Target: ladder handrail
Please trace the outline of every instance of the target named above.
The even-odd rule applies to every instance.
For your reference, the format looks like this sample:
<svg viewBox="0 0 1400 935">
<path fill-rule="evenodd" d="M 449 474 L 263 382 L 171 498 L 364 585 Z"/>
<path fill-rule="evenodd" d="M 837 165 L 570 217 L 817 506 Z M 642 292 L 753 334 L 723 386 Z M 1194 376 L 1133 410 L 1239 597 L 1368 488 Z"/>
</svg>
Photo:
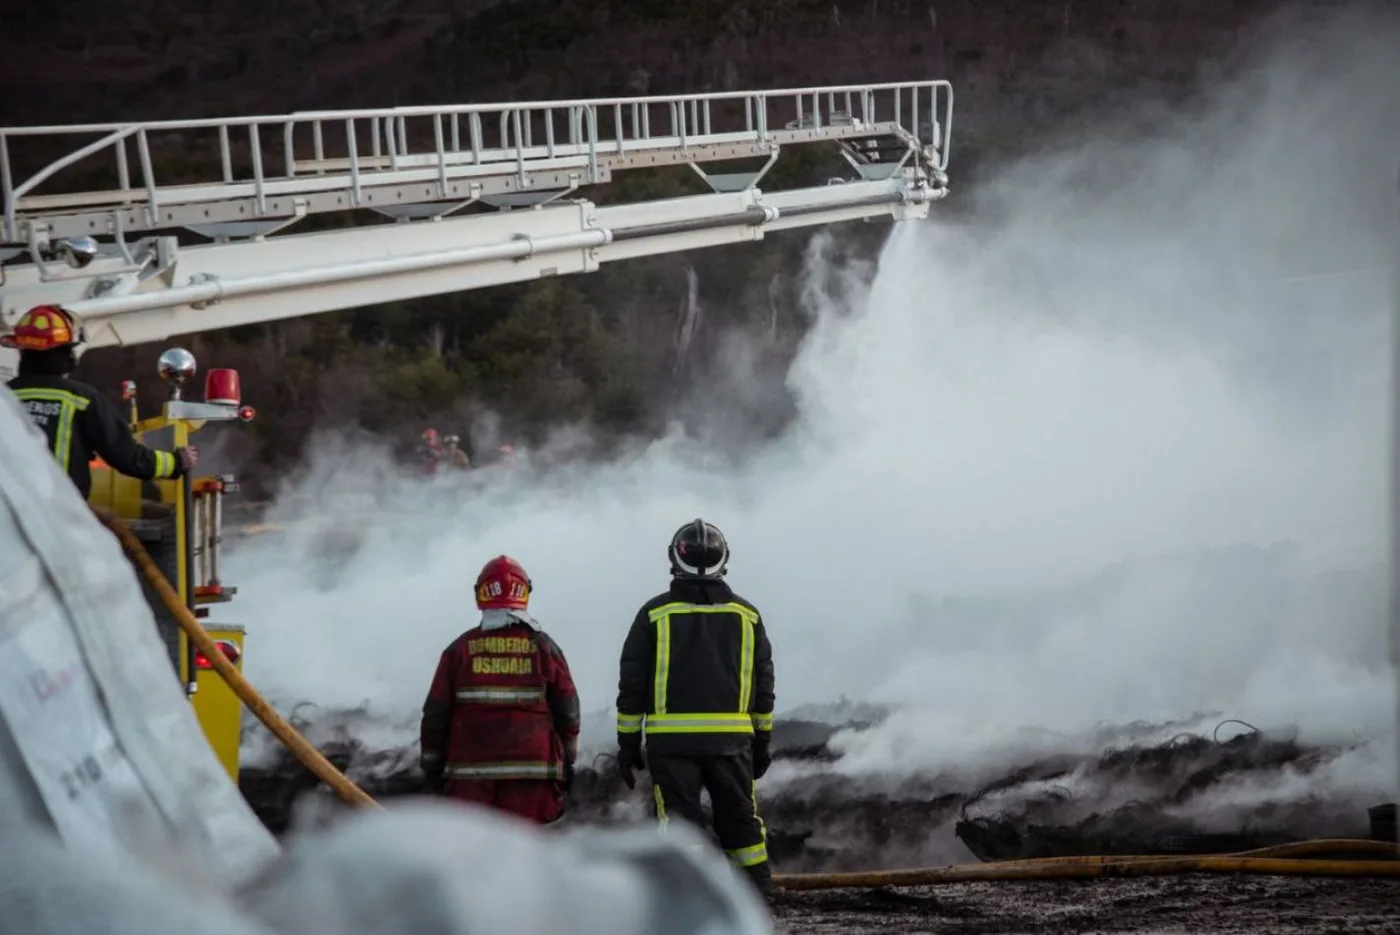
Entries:
<svg viewBox="0 0 1400 935">
<path fill-rule="evenodd" d="M 66 155 L 51 163 L 18 186 L 12 189 L 11 196 L 16 199 L 22 196 L 63 169 L 75 164 L 85 158 L 126 139 L 138 132 L 141 127 L 134 125 L 117 128 L 104 137 Z M 0 131 L 1 139 L 7 131 Z"/>
<path fill-rule="evenodd" d="M 793 98 L 813 94 L 841 94 L 869 91 L 900 90 L 914 88 L 939 88 L 951 95 L 953 86 L 946 78 L 916 81 L 745 91 L 701 92 L 688 94 L 500 102 L 494 103 L 446 105 L 419 105 L 381 108 L 296 111 L 289 113 L 217 118 L 196 118 L 155 121 L 123 121 L 107 123 L 0 127 L 0 135 L 23 136 L 110 132 L 128 128 L 154 130 L 216 129 L 220 126 L 237 126 L 281 124 L 289 121 L 363 119 L 498 112 L 503 109 L 534 110 L 549 108 L 558 109 L 581 106 L 603 106 L 779 97 Z"/>
</svg>

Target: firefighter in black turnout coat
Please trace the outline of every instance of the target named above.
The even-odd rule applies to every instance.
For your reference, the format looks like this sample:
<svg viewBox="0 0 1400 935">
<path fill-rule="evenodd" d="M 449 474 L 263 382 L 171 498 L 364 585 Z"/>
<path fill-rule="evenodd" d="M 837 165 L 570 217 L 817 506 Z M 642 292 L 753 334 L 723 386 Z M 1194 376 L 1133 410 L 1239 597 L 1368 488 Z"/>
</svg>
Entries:
<svg viewBox="0 0 1400 935">
<path fill-rule="evenodd" d="M 49 305 L 32 308 L 19 319 L 13 331 L 0 337 L 0 346 L 20 350 L 18 374 L 7 385 L 45 437 L 49 450 L 61 468 L 65 470 L 83 498 L 88 498 L 92 485 L 90 459 L 96 454 L 122 474 L 145 480 L 174 478 L 185 475 L 197 464 L 197 450 L 189 446 L 170 452 L 147 448 L 134 439 L 129 424 L 112 402 L 91 386 L 68 378 L 77 365 L 76 349 L 85 339 L 83 328 L 71 313 L 59 306 Z"/>
<path fill-rule="evenodd" d="M 715 832 L 731 861 L 744 869 L 764 896 L 771 896 L 772 881 L 766 848 L 766 831 L 757 809 L 755 782 L 771 765 L 770 746 L 775 694 L 771 648 L 759 611 L 722 581 L 730 555 L 726 540 L 716 527 L 698 519 L 677 530 L 668 549 L 673 580 L 668 591 L 648 601 L 637 613 L 622 649 L 617 707 L 618 763 L 626 785 L 635 788 L 634 770 L 650 770 L 654 815 L 663 825 L 674 816 L 702 825 L 701 790 L 709 790 Z"/>
</svg>

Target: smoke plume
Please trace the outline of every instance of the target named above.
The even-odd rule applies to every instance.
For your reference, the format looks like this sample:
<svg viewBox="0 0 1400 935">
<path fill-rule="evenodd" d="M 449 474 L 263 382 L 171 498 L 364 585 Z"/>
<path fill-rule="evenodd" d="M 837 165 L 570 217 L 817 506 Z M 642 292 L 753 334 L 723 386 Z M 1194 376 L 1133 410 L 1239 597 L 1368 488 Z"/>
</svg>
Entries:
<svg viewBox="0 0 1400 935">
<path fill-rule="evenodd" d="M 981 768 L 1027 750 L 1081 746 L 1095 724 L 1219 715 L 1318 741 L 1393 743 L 1396 700 L 1386 632 L 1389 291 L 1400 83 L 1396 17 L 1341 16 L 1272 25 L 1268 52 L 1234 64 L 1234 78 L 1185 110 L 1145 102 L 1133 113 L 1082 129 L 952 198 L 960 205 L 893 231 L 875 272 L 831 262 L 833 233 L 811 238 L 804 294 L 816 322 L 788 377 L 800 409 L 793 429 L 737 466 L 680 437 L 665 438 L 608 464 L 535 472 L 485 471 L 463 484 L 397 480 L 381 452 L 323 441 L 321 458 L 283 492 L 277 513 L 287 532 L 246 540 L 231 555 L 240 617 L 251 626 L 247 673 L 285 708 L 306 699 L 329 709 L 367 704 L 407 743 L 440 650 L 476 620 L 471 584 L 480 564 L 503 551 L 523 561 L 538 586 L 532 609 L 567 652 L 590 720 L 585 746 L 607 747 L 620 644 L 638 604 L 666 586 L 665 545 L 676 526 L 699 515 L 721 527 L 732 541 L 731 584 L 762 609 L 775 648 L 780 711 L 845 695 L 894 707 L 880 727 L 838 738 L 843 758 L 828 768 L 854 774 Z M 1394 760 L 1369 751 L 1327 780 L 1374 790 L 1394 789 Z M 1281 778 L 1277 795 L 1316 794 Z"/>
</svg>

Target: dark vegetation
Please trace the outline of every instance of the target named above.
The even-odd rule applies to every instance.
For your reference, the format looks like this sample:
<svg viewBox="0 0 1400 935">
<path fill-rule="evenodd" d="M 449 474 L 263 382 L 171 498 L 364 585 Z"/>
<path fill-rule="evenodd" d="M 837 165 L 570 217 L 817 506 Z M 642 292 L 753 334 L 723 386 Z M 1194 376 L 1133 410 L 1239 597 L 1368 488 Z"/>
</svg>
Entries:
<svg viewBox="0 0 1400 935">
<path fill-rule="evenodd" d="M 69 0 L 61 17 L 33 3 L 6 10 L 0 43 L 5 125 L 277 113 L 302 109 L 686 92 L 937 78 L 952 79 L 957 93 L 952 199 L 935 211 L 958 211 L 986 166 L 1054 142 L 1105 110 L 1130 108 L 1140 94 L 1182 99 L 1213 78 L 1213 69 L 1251 36 L 1251 24 L 1276 4 L 1270 0 L 716 0 L 253 0 L 225 4 L 156 0 Z M 719 392 L 748 433 L 777 431 L 790 411 L 782 376 L 805 331 L 793 284 L 809 234 L 772 235 L 766 243 L 628 263 L 585 276 L 450 295 L 183 338 L 204 364 L 237 367 L 260 419 L 241 430 L 240 469 L 273 471 L 296 461 L 314 427 L 351 427 L 402 440 L 429 424 L 461 433 L 469 450 L 484 443 L 469 431 L 486 411 L 498 413 L 510 441 L 536 441 L 554 424 L 585 423 L 609 440 L 654 433 L 666 418 L 684 417 Z M 136 376 L 148 406 L 158 398 L 152 363 L 161 346 L 96 351 L 83 361 L 82 375 L 105 388 Z M 583 193 L 598 201 L 697 192 L 698 179 L 684 168 L 626 175 L 608 189 Z M 832 153 L 788 151 L 769 181 L 778 188 L 822 178 Z M 726 341 L 737 336 L 756 351 L 757 388 L 734 396 L 724 363 Z M 677 323 L 688 293 L 687 266 L 695 271 L 704 324 L 687 350 L 677 342 Z M 842 235 L 866 255 L 878 250 L 884 227 Z"/>
</svg>

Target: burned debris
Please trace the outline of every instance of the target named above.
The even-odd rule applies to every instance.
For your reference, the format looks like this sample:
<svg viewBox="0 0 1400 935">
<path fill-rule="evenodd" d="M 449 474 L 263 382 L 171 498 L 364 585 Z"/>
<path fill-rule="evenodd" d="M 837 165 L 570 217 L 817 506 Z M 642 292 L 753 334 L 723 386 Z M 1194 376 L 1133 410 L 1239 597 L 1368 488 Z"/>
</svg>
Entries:
<svg viewBox="0 0 1400 935">
<path fill-rule="evenodd" d="M 1371 832 L 1365 802 L 1306 801 L 1283 805 L 1267 796 L 1241 796 L 1239 790 L 1265 787 L 1286 775 L 1307 777 L 1347 752 L 1342 747 L 1315 747 L 1253 730 L 1227 739 L 1185 733 L 1162 743 L 1124 731 L 1127 742 L 1086 754 L 1049 756 L 1015 766 L 996 779 L 971 787 L 954 775 L 886 777 L 844 774 L 829 741 L 839 729 L 868 729 L 869 723 L 835 726 L 813 721 L 779 721 L 775 726 L 774 761 L 800 767 L 797 776 L 771 782 L 762 799 L 772 861 L 785 872 L 868 869 L 979 859 L 983 861 L 1069 855 L 1224 853 L 1318 837 L 1367 837 Z M 366 711 L 302 713 L 297 719 L 328 757 L 380 801 L 422 793 L 422 778 L 416 766 L 416 747 L 375 749 L 362 738 L 377 734 Z M 277 834 L 286 831 L 299 801 L 328 799 L 315 777 L 289 756 L 281 753 L 264 766 L 245 766 L 239 785 L 258 817 Z M 623 786 L 610 754 L 597 754 L 579 765 L 571 795 L 567 823 L 609 823 L 645 814 L 645 805 Z"/>
</svg>

